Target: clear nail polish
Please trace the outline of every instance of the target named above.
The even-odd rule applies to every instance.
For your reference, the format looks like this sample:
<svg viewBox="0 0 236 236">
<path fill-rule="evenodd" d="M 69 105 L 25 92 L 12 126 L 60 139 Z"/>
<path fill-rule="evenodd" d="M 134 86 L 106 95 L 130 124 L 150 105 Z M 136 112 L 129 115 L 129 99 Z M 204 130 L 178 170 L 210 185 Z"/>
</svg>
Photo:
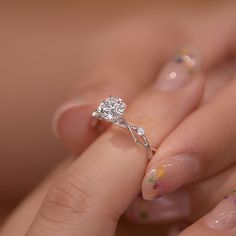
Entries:
<svg viewBox="0 0 236 236">
<path fill-rule="evenodd" d="M 184 184 L 195 178 L 195 177 L 199 171 L 200 167 L 197 157 L 190 155 L 180 155 L 178 156 L 172 157 L 164 159 L 158 162 L 155 167 L 154 167 L 148 172 L 144 178 L 143 182 L 142 187 L 143 198 L 147 200 L 152 200 L 177 189 Z"/>
<path fill-rule="evenodd" d="M 205 217 L 204 222 L 209 228 L 219 231 L 225 231 L 230 229 L 236 226 L 236 190 L 230 194 L 224 197 L 224 198 L 209 214 Z"/>
<path fill-rule="evenodd" d="M 172 221 L 186 218 L 190 212 L 190 208 L 189 197 L 187 193 L 183 190 L 179 190 L 159 198 L 152 201 L 144 201 L 141 195 L 136 198 L 132 203 L 126 212 L 126 216 L 133 221 L 137 223 L 155 223 Z"/>
<path fill-rule="evenodd" d="M 193 78 L 196 71 L 197 71 L 198 65 L 196 57 L 195 58 L 193 54 L 190 50 L 186 49 L 180 49 L 174 58 L 171 62 L 167 64 L 161 72 L 155 85 L 157 89 L 165 91 L 169 91 L 176 90 L 184 86 L 190 82 Z"/>
</svg>

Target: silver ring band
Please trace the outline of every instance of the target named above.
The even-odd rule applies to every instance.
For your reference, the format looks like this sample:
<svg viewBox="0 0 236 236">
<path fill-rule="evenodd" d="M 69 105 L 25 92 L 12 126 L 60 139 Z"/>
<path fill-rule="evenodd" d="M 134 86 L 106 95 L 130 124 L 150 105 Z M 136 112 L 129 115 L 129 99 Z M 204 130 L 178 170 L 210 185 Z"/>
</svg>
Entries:
<svg viewBox="0 0 236 236">
<path fill-rule="evenodd" d="M 93 117 L 98 119 L 107 121 L 119 126 L 120 127 L 128 130 L 131 136 L 135 142 L 136 143 L 143 146 L 147 149 L 148 157 L 150 160 L 156 150 L 153 148 L 151 148 L 149 143 L 145 135 L 145 130 L 142 128 L 132 125 L 128 124 L 128 122 L 123 118 L 123 114 L 127 106 L 122 100 L 122 99 L 117 97 L 109 96 L 110 97 L 101 102 L 99 106 L 92 114 Z"/>
</svg>

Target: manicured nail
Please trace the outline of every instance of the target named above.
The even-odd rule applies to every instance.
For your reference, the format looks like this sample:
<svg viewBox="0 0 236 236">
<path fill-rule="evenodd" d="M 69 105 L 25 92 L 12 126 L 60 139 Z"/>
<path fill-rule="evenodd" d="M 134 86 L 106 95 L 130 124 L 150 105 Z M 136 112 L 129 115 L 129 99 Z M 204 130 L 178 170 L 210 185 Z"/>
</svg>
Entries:
<svg viewBox="0 0 236 236">
<path fill-rule="evenodd" d="M 144 200 L 152 200 L 161 196 L 165 194 L 173 191 L 179 188 L 179 187 L 193 179 L 199 171 L 200 166 L 198 160 L 195 156 L 189 155 L 180 155 L 175 157 L 167 158 L 161 160 L 148 172 L 144 178 L 142 185 L 142 191 Z"/>
<path fill-rule="evenodd" d="M 235 191 L 224 197 L 224 198 L 209 214 L 205 217 L 204 222 L 209 228 L 219 231 L 225 231 L 230 229 L 236 226 L 236 189 Z"/>
<path fill-rule="evenodd" d="M 196 58 L 190 50 L 186 49 L 182 49 L 177 52 L 177 53 L 173 61 L 172 61 L 166 65 L 160 74 L 156 83 L 156 88 L 160 89 L 158 90 L 169 91 L 176 90 L 184 86 L 190 82 L 194 76 L 195 72 L 197 71 L 198 65 L 199 64 Z"/>
<path fill-rule="evenodd" d="M 167 222 L 186 218 L 190 212 L 189 197 L 187 193 L 182 190 L 177 191 L 152 201 L 147 201 L 143 200 L 142 196 L 139 196 L 135 199 L 126 212 L 126 216 L 132 221 L 136 223 L 152 223 Z"/>
<path fill-rule="evenodd" d="M 55 114 L 53 118 L 52 125 L 52 130 L 55 136 L 55 137 L 59 138 L 61 136 L 58 127 L 59 129 L 58 125 L 60 120 L 63 115 L 64 114 L 70 110 L 76 108 L 78 108 L 84 105 L 88 105 L 90 103 L 87 101 L 85 101 L 77 99 L 75 100 L 64 103 L 59 107 L 55 113 Z"/>
</svg>

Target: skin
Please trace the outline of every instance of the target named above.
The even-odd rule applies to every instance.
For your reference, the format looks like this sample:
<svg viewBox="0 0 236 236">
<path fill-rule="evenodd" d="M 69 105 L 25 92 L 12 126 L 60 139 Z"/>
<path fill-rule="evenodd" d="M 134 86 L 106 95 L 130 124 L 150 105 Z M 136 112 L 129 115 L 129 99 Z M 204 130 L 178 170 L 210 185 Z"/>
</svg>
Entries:
<svg viewBox="0 0 236 236">
<path fill-rule="evenodd" d="M 87 215 L 86 221 L 88 225 L 93 224 L 100 217 L 102 228 L 95 228 L 97 233 L 104 231 L 109 235 L 114 231 L 117 222 L 115 221 L 125 209 L 137 192 L 143 176 L 145 169 L 146 160 L 141 157 L 137 165 L 137 169 L 130 179 L 130 172 L 128 167 L 132 166 L 134 156 L 140 155 L 140 150 L 134 150 L 133 144 L 128 145 L 124 143 L 125 138 L 123 133 L 115 129 L 111 129 L 106 132 L 77 160 L 69 168 L 63 176 L 63 181 L 58 182 L 51 188 L 49 187 L 49 193 L 32 226 L 28 231 L 28 235 L 38 235 L 39 230 L 48 234 L 53 235 L 53 231 L 49 230 L 59 226 L 57 220 L 62 216 L 63 222 L 70 218 L 75 209 L 78 214 L 78 223 L 76 220 L 76 225 L 81 223 L 84 219 L 83 217 Z M 151 83 L 154 71 L 150 70 L 150 66 L 147 69 L 144 65 L 141 72 L 145 73 L 140 76 L 140 83 L 137 84 L 137 88 L 132 93 L 126 94 L 125 98 L 128 100 L 132 100 L 134 102 L 130 102 L 130 109 L 128 114 L 129 118 L 138 124 L 142 124 L 142 120 L 138 120 L 134 115 L 138 113 L 136 104 L 146 103 L 150 94 L 148 89 Z M 116 171 L 119 166 L 123 168 L 123 164 L 126 163 L 127 167 L 127 173 L 125 168 L 123 179 L 119 179 L 120 172 L 117 172 L 117 178 L 112 179 L 112 181 L 107 180 L 112 172 L 110 173 L 100 173 L 101 171 L 95 166 L 94 162 L 100 165 L 103 159 L 98 162 L 97 157 L 97 150 L 102 153 L 110 150 L 114 156 L 111 161 L 108 157 L 104 156 L 104 164 L 107 164 L 112 170 Z M 222 60 L 222 51 L 225 52 L 228 45 L 221 42 L 214 42 L 212 48 L 201 47 L 206 55 L 205 68 L 215 63 L 215 60 Z M 189 109 L 183 112 L 181 118 L 175 119 L 175 114 L 173 114 L 174 119 L 169 122 L 172 124 L 170 128 L 163 131 L 163 138 L 169 134 L 173 129 L 174 126 L 178 123 L 194 109 L 199 99 L 200 101 L 201 90 L 201 86 L 198 85 L 199 89 L 195 90 L 196 94 L 192 100 L 192 104 L 188 103 Z M 179 104 L 173 103 L 173 99 L 169 99 L 169 95 L 167 96 L 155 92 L 152 97 L 149 98 L 151 102 L 159 102 L 159 108 L 163 106 L 167 107 L 166 114 Z M 62 227 L 60 234 L 63 235 L 73 235 L 79 232 L 89 235 L 91 229 L 84 229 L 77 226 L 75 227 Z M 83 213 L 87 213 L 86 208 L 84 212 L 77 208 L 83 197 L 84 192 L 88 196 L 92 196 L 91 199 L 88 197 L 88 204 L 94 207 L 92 211 L 88 211 L 88 215 Z M 127 193 L 120 193 L 118 186 L 128 178 L 127 187 L 134 185 Z M 89 178 L 89 182 L 85 184 L 87 180 L 85 180 L 86 174 L 83 177 L 83 171 L 87 167 L 91 168 L 95 171 Z M 119 199 L 114 201 L 111 206 L 104 205 L 104 199 L 109 200 L 111 191 Z M 144 84 L 142 81 L 143 78 L 149 78 L 150 84 L 147 84 L 147 89 L 144 89 L 141 96 L 136 96 L 138 92 L 143 88 Z M 105 184 L 107 190 L 101 191 L 101 193 L 93 200 L 94 195 L 99 187 L 101 183 Z M 155 126 L 156 121 L 150 122 L 150 127 L 147 127 L 147 133 L 154 129 L 159 131 L 162 128 Z M 74 183 L 78 178 L 85 181 L 76 181 L 76 185 L 79 189 L 69 189 L 65 188 L 68 183 Z M 126 149 L 130 152 L 131 160 L 127 163 L 126 154 L 124 154 L 122 149 Z M 86 88 L 88 82 L 80 82 L 78 91 L 84 91 L 83 84 Z M 67 195 L 63 195 L 62 189 L 67 192 L 75 194 L 72 199 Z M 94 186 L 93 181 L 98 175 L 101 179 Z M 203 42 L 198 41 L 193 43 L 195 46 L 203 45 Z M 92 213 L 100 212 L 98 218 L 93 218 Z M 105 208 L 104 212 L 99 211 L 100 203 Z M 139 63 L 143 65 L 143 60 L 137 63 L 135 68 L 139 68 Z M 87 144 L 85 144 L 76 152 L 81 152 Z M 187 97 L 187 91 L 180 91 L 181 97 L 184 93 Z M 97 76 L 101 82 L 101 88 L 104 88 L 101 77 Z M 110 141 L 113 134 L 117 137 L 115 140 Z M 234 186 L 230 184 L 225 190 L 226 191 Z M 135 71 L 132 78 L 136 78 L 137 71 Z M 124 71 L 128 72 L 132 71 L 132 67 Z M 155 116 L 160 115 L 159 110 L 157 110 Z M 64 206 L 69 206 L 69 212 L 65 212 L 67 208 Z M 106 55 L 107 61 L 111 61 L 109 56 Z M 165 120 L 166 116 L 164 112 L 163 116 L 163 120 Z M 156 59 L 154 55 L 154 58 L 149 58 L 151 61 Z M 121 85 L 119 93 L 123 92 Z M 169 53 L 164 52 L 163 57 L 167 54 Z M 150 117 L 153 117 L 153 113 L 150 113 Z M 110 213 L 109 206 L 113 210 Z M 84 81 L 95 81 L 88 79 Z M 113 88 L 106 88 L 107 90 L 111 90 Z M 43 215 L 50 216 L 49 217 L 42 217 Z M 104 226 L 105 221 L 109 223 Z M 218 196 L 216 200 L 217 201 L 221 196 Z M 152 138 L 153 142 L 157 141 L 153 138 Z M 25 205 L 28 206 L 27 199 Z M 11 224 L 11 219 L 9 219 L 9 224 Z M 122 77 L 126 74 L 121 73 Z M 100 98 L 96 96 L 95 100 Z M 117 159 L 113 158 L 118 155 Z M 230 95 L 230 91 L 226 93 Z M 117 148 L 121 146 L 121 150 Z M 118 158 L 120 162 L 116 162 Z M 115 185 L 117 189 L 113 189 Z M 222 46 L 218 48 L 219 44 Z M 93 78 L 92 76 L 86 78 Z M 101 98 L 102 96 L 103 92 L 101 92 Z M 115 71 L 112 72 L 116 75 Z M 214 54 L 217 52 L 217 56 Z M 73 147 L 73 143 L 72 145 L 69 147 Z M 116 150 L 114 154 L 114 149 Z M 119 87 L 114 88 L 118 89 Z M 151 67 L 152 68 L 154 64 Z"/>
<path fill-rule="evenodd" d="M 24 202 L 12 216 L 8 223 L 4 226 L 2 233 L 9 235 L 14 235 L 15 231 L 11 226 L 14 222 L 18 222 L 21 224 L 21 233 L 18 229 L 18 234 L 22 233 L 22 236 L 28 228 L 32 220 L 49 188 L 49 194 L 46 198 L 39 212 L 43 211 L 43 215 L 39 213 L 35 224 L 28 235 L 38 235 L 37 231 L 52 235 L 54 232 L 53 227 L 57 228 L 63 226 L 61 231 L 63 236 L 64 230 L 65 227 L 65 235 L 73 235 L 79 232 L 85 235 L 95 235 L 95 233 L 89 229 L 85 231 L 79 227 L 71 227 L 71 221 L 67 222 L 67 216 L 69 220 L 74 219 L 74 213 L 78 216 L 78 223 L 83 220 L 84 213 L 81 215 L 79 206 L 81 206 L 80 201 L 83 201 L 83 206 L 85 204 L 84 200 L 88 201 L 88 205 L 92 200 L 91 204 L 96 204 L 91 208 L 95 207 L 94 211 L 97 212 L 96 209 L 98 203 L 100 208 L 100 204 L 104 204 L 103 211 L 108 207 L 109 211 L 119 203 L 118 209 L 120 210 L 122 205 L 126 203 L 125 199 L 131 194 L 129 191 L 124 192 L 119 189 L 125 186 L 113 183 L 117 181 L 121 181 L 126 184 L 133 187 L 131 181 L 124 176 L 114 174 L 114 178 L 110 179 L 110 172 L 119 171 L 124 168 L 124 162 L 127 169 L 123 174 L 127 174 L 128 178 L 132 178 L 137 179 L 137 174 L 130 176 L 128 165 L 132 165 L 133 160 L 127 163 L 126 156 L 117 153 L 118 156 L 124 156 L 124 159 L 116 158 L 113 156 L 108 155 L 109 161 L 112 157 L 112 161 L 106 162 L 107 167 L 108 167 L 106 171 L 101 172 L 99 168 L 94 166 L 99 166 L 101 161 L 106 160 L 106 157 L 99 155 L 103 159 L 97 159 L 98 151 L 96 146 L 97 144 L 100 148 L 99 152 L 103 152 L 103 148 L 107 152 L 110 145 L 114 146 L 114 142 L 107 141 L 107 146 L 103 143 L 111 133 L 115 132 L 115 135 L 122 136 L 116 142 L 115 149 L 119 143 L 119 151 L 131 154 L 128 156 L 135 158 L 139 158 L 137 165 L 140 161 L 140 165 L 145 161 L 142 157 L 142 153 L 138 150 L 134 152 L 132 143 L 127 147 L 127 143 L 123 137 L 124 133 L 122 131 L 115 129 L 111 129 L 101 136 L 100 140 L 96 141 L 85 153 L 72 164 L 70 160 L 62 166 L 56 170 L 54 174 L 32 194 Z M 202 189 L 206 185 L 208 189 L 210 184 L 213 187 L 218 184 L 220 178 L 224 179 L 227 178 L 229 183 L 232 181 L 226 176 L 220 176 L 213 179 L 213 184 L 209 180 L 205 183 L 200 184 Z M 92 179 L 101 179 L 101 183 L 112 189 L 101 193 L 101 199 L 97 193 L 97 188 L 102 189 L 104 188 L 98 186 L 98 180 L 94 186 Z M 76 179 L 75 184 L 77 184 L 78 179 L 87 178 L 87 180 L 82 180 L 78 187 L 81 188 L 85 188 L 89 193 L 86 194 L 86 198 L 76 198 L 81 196 L 86 193 L 82 189 L 80 189 L 78 193 L 74 185 L 68 185 L 72 180 L 74 184 L 75 177 Z M 108 225 L 106 217 L 101 221 L 106 223 L 102 228 L 102 233 L 107 230 L 109 235 L 114 229 L 114 224 Z M 107 202 L 103 203 L 102 199 L 111 197 L 110 193 L 114 193 L 118 199 L 113 201 L 111 206 L 107 206 Z M 85 220 L 90 222 L 94 226 L 98 224 L 89 221 L 97 220 L 96 216 L 91 215 Z M 87 164 L 92 169 L 92 173 L 89 174 L 83 171 L 86 167 Z M 69 228 L 64 226 L 68 225 L 57 220 L 57 217 L 63 217 L 63 221 L 69 223 Z M 95 199 L 89 197 L 90 191 L 92 192 L 96 192 Z M 61 180 L 56 180 L 56 185 L 51 188 L 51 184 L 58 178 Z M 71 195 L 68 196 L 69 193 L 73 193 L 76 197 L 71 199 Z M 30 212 L 26 219 L 25 212 Z M 126 181 L 118 180 L 121 178 L 126 178 Z M 228 171 L 228 175 L 232 175 L 233 172 Z M 134 171 L 138 168 L 140 168 L 140 166 L 135 166 Z M 22 214 L 24 214 L 24 220 L 22 223 Z M 66 173 L 62 173 L 68 168 L 69 168 Z M 232 176 L 231 178 L 233 182 L 234 177 Z M 119 168 L 118 164 L 123 167 Z M 58 176 L 62 174 L 62 177 L 58 177 Z M 65 189 L 61 189 L 62 185 Z M 208 195 L 212 195 L 210 191 Z M 37 221 L 41 221 L 41 223 L 37 223 Z M 57 230 L 55 234 L 59 234 Z M 98 197 L 99 200 L 94 200 Z M 52 231 L 47 230 L 52 228 Z M 132 113 L 135 117 L 134 111 Z M 52 219 L 47 216 L 53 217 Z M 146 101 L 146 96 L 144 96 L 144 97 Z M 124 151 L 122 147 L 125 147 Z M 39 225 L 41 229 L 38 229 Z M 140 104 L 141 100 L 138 101 Z M 44 213 L 47 217 L 45 218 Z M 68 193 L 64 191 L 69 191 Z M 131 201 L 132 198 L 128 200 Z M 72 214 L 73 218 L 71 218 Z M 77 222 L 73 222 L 73 224 Z"/>
</svg>

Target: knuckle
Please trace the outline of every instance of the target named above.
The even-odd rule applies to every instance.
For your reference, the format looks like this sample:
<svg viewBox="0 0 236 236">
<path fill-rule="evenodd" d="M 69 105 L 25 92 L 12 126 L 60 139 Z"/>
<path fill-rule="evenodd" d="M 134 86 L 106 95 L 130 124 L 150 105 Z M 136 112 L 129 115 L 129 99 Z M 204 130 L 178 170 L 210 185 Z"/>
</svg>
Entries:
<svg viewBox="0 0 236 236">
<path fill-rule="evenodd" d="M 62 224 L 71 223 L 75 220 L 79 218 L 83 218 L 87 216 L 89 212 L 93 205 L 95 205 L 96 200 L 87 190 L 84 184 L 79 184 L 82 182 L 77 180 L 77 178 L 70 176 L 55 184 L 49 192 L 41 208 L 40 213 L 41 217 L 50 222 Z"/>
</svg>

